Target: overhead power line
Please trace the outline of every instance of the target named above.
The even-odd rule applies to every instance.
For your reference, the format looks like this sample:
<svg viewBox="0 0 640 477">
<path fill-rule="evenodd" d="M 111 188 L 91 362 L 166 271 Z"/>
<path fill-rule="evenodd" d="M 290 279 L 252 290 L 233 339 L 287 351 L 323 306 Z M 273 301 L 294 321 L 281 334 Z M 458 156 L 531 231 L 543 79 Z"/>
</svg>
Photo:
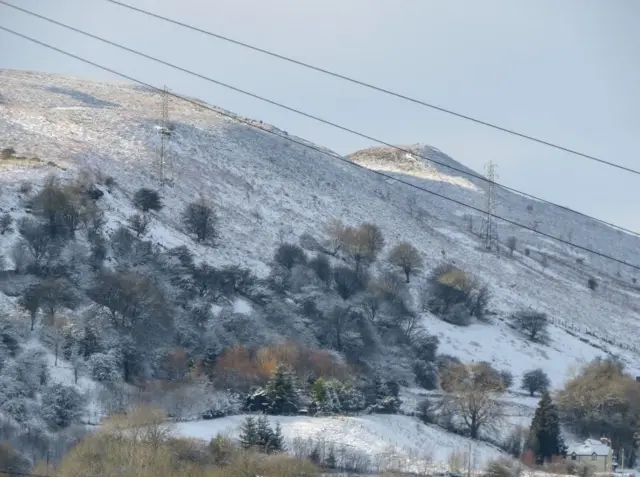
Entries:
<svg viewBox="0 0 640 477">
<path fill-rule="evenodd" d="M 178 99 L 244 124 L 250 127 L 272 135 L 327 156 L 331 157 L 351 166 L 402 184 L 475 211 L 479 213 L 487 214 L 484 210 L 456 199 L 425 188 L 412 183 L 392 176 L 383 172 L 369 169 L 361 165 L 351 161 L 339 155 L 285 135 L 273 130 L 261 127 L 247 120 L 180 95 L 170 91 L 166 93 Z M 95 67 L 148 88 L 159 93 L 165 90 L 133 77 L 74 54 L 1 25 L 0 30 L 7 32 L 41 46 Z M 558 242 L 629 267 L 640 271 L 640 266 L 628 262 L 609 255 L 555 236 L 496 214 L 490 214 L 495 218 L 504 222 Z"/>
<path fill-rule="evenodd" d="M 409 154 L 473 178 L 489 183 L 490 187 L 496 186 L 563 210 L 640 237 L 640 233 L 613 223 L 591 216 L 573 209 L 525 192 L 494 181 L 488 178 L 431 158 L 373 137 L 336 123 L 269 99 L 201 74 L 163 60 L 85 31 L 7 2 L 4 0 L 0 0 L 1 4 L 56 25 L 150 60 L 223 87 L 311 119 L 349 133 L 388 147 L 401 152 Z"/>
<path fill-rule="evenodd" d="M 107 2 L 180 26 L 257 52 L 325 74 L 379 92 L 450 115 L 506 133 L 584 158 L 634 174 L 640 175 L 640 171 L 618 164 L 563 146 L 548 141 L 479 119 L 399 93 L 319 67 L 310 64 L 269 50 L 245 43 L 217 33 L 205 30 L 171 18 L 115 0 L 106 0 Z"/>
</svg>

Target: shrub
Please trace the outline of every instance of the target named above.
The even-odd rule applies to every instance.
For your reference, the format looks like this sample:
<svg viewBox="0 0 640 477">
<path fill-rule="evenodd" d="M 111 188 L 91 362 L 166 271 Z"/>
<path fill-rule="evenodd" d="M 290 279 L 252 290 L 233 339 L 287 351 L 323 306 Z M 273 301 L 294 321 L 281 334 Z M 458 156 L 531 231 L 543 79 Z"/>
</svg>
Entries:
<svg viewBox="0 0 640 477">
<path fill-rule="evenodd" d="M 277 264 L 290 271 L 295 265 L 301 265 L 306 263 L 307 259 L 305 254 L 302 248 L 293 244 L 282 244 L 277 249 L 274 256 L 274 262 Z"/>
<path fill-rule="evenodd" d="M 507 245 L 510 252 L 510 254 L 512 257 L 515 250 L 516 250 L 517 244 L 517 240 L 515 236 L 510 236 L 507 240 Z"/>
<path fill-rule="evenodd" d="M 474 367 L 473 378 L 475 383 L 480 387 L 485 388 L 489 387 L 502 390 L 504 386 L 504 383 L 501 372 L 494 368 L 491 363 L 484 361 L 479 361 Z"/>
<path fill-rule="evenodd" d="M 9 477 L 28 476 L 31 469 L 31 462 L 19 452 L 14 449 L 10 444 L 5 442 L 6 443 L 0 443 L 0 467 L 3 471 L 3 473 Z"/>
<path fill-rule="evenodd" d="M 433 362 L 416 361 L 413 366 L 413 369 L 415 376 L 416 383 L 423 388 L 429 390 L 436 390 L 439 386 L 439 380 L 437 368 Z"/>
<path fill-rule="evenodd" d="M 510 388 L 513 384 L 514 380 L 513 375 L 510 371 L 506 370 L 502 370 L 501 372 L 500 370 L 500 375 L 505 389 L 506 389 Z"/>
<path fill-rule="evenodd" d="M 424 399 L 417 404 L 416 409 L 417 416 L 423 423 L 428 424 L 434 424 L 436 420 L 432 402 L 428 399 Z"/>
<path fill-rule="evenodd" d="M 309 266 L 315 273 L 320 280 L 327 285 L 330 285 L 332 280 L 332 268 L 328 258 L 324 255 L 319 253 L 317 256 L 310 260 Z"/>
<path fill-rule="evenodd" d="M 546 337 L 546 333 L 548 325 L 548 316 L 544 313 L 531 310 L 520 310 L 512 315 L 512 320 L 515 327 L 527 335 L 528 338 L 533 341 L 543 341 Z"/>
<path fill-rule="evenodd" d="M 219 219 L 213 208 L 212 204 L 207 201 L 203 196 L 200 199 L 187 205 L 182 215 L 183 224 L 188 233 L 195 235 L 198 242 L 208 242 L 218 237 L 218 225 Z"/>
<path fill-rule="evenodd" d="M 163 207 L 162 201 L 159 193 L 155 190 L 147 188 L 141 188 L 135 192 L 133 200 L 134 206 L 143 212 L 147 212 L 151 210 L 156 211 L 160 211 Z"/>
<path fill-rule="evenodd" d="M 251 287 L 255 285 L 257 278 L 253 272 L 249 269 L 235 265 L 223 267 L 223 268 L 219 270 L 222 287 L 224 293 L 227 294 L 237 293 L 243 295 L 247 295 Z"/>
<path fill-rule="evenodd" d="M 521 385 L 521 389 L 528 391 L 531 397 L 536 393 L 542 393 L 547 391 L 550 385 L 550 381 L 546 373 L 540 368 L 526 372 L 523 376 Z"/>
<path fill-rule="evenodd" d="M 333 276 L 337 293 L 343 300 L 347 300 L 357 293 L 365 289 L 367 282 L 364 275 L 348 267 L 341 266 L 334 269 Z"/>
<path fill-rule="evenodd" d="M 0 218 L 0 235 L 4 235 L 6 233 L 10 233 L 14 230 L 11 226 L 13 222 L 13 219 L 9 213 L 4 213 Z"/>
<path fill-rule="evenodd" d="M 16 154 L 16 150 L 12 147 L 10 147 L 2 149 L 1 154 L 2 159 L 8 159 L 15 155 Z"/>
<path fill-rule="evenodd" d="M 500 458 L 489 462 L 486 467 L 484 474 L 487 477 L 519 477 L 522 473 L 522 469 L 519 463 L 507 458 Z"/>
<path fill-rule="evenodd" d="M 422 337 L 415 341 L 413 345 L 413 349 L 417 359 L 427 362 L 434 362 L 436 359 L 437 351 L 439 344 L 439 338 L 434 335 L 428 335 Z"/>
<path fill-rule="evenodd" d="M 595 291 L 596 290 L 598 286 L 598 282 L 594 277 L 590 277 L 587 282 L 588 287 L 593 291 Z"/>
<path fill-rule="evenodd" d="M 486 318 L 489 298 L 488 288 L 479 282 L 466 272 L 450 264 L 444 264 L 437 267 L 430 276 L 428 287 L 423 293 L 423 307 L 444 319 L 456 324 L 465 325 L 469 323 L 472 317 L 480 319 Z"/>
</svg>

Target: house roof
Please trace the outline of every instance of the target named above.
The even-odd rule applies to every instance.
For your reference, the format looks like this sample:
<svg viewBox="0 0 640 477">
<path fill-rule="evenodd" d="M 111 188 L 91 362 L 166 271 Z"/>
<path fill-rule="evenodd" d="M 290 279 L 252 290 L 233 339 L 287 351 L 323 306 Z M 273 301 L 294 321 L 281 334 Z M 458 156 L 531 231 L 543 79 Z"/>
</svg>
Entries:
<svg viewBox="0 0 640 477">
<path fill-rule="evenodd" d="M 590 456 L 594 454 L 594 453 L 599 456 L 609 456 L 609 446 L 595 439 L 588 439 L 582 443 L 570 445 L 567 450 L 567 455 L 575 454 L 581 456 Z"/>
</svg>

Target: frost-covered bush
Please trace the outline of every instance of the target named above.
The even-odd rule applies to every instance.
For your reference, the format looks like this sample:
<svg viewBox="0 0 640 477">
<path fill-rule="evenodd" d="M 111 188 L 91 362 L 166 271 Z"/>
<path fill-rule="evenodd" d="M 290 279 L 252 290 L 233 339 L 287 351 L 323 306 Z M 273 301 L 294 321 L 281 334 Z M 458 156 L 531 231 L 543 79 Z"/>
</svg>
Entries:
<svg viewBox="0 0 640 477">
<path fill-rule="evenodd" d="M 243 403 L 241 397 L 236 393 L 220 391 L 221 392 L 216 392 L 208 398 L 208 402 L 207 409 L 202 414 L 202 419 L 212 419 L 225 416 L 238 414 L 241 412 Z"/>
<path fill-rule="evenodd" d="M 20 343 L 22 339 L 15 323 L 5 316 L 0 317 L 0 341 L 5 349 L 8 350 L 11 356 L 15 356 L 20 349 Z"/>
<path fill-rule="evenodd" d="M 95 381 L 102 382 L 111 382 L 119 380 L 121 378 L 120 367 L 117 358 L 111 354 L 107 353 L 96 353 L 91 355 L 87 361 L 87 365 L 90 375 Z"/>
<path fill-rule="evenodd" d="M 454 324 L 464 326 L 468 324 L 473 317 L 481 320 L 487 318 L 487 308 L 490 296 L 488 288 L 470 274 L 450 264 L 446 263 L 437 267 L 430 276 L 427 289 L 423 293 L 423 308 Z"/>
<path fill-rule="evenodd" d="M 57 383 L 49 387 L 43 392 L 42 399 L 42 416 L 45 421 L 51 428 L 58 429 L 65 428 L 78 420 L 82 414 L 84 403 L 84 397 L 73 387 Z"/>
<path fill-rule="evenodd" d="M 290 271 L 296 264 L 305 264 L 307 260 L 305 253 L 302 248 L 294 244 L 281 244 L 276 250 L 274 257 L 274 262 L 278 265 Z"/>
<path fill-rule="evenodd" d="M 24 383 L 18 380 L 14 372 L 0 375 L 0 402 L 4 402 L 15 399 L 24 399 L 28 398 L 28 390 Z"/>
<path fill-rule="evenodd" d="M 465 304 L 458 303 L 454 305 L 444 313 L 441 315 L 442 319 L 452 324 L 460 326 L 468 326 L 471 324 L 472 318 Z"/>
<path fill-rule="evenodd" d="M 362 411 L 366 408 L 366 399 L 363 393 L 351 383 L 344 383 L 338 389 L 338 397 L 342 406 L 342 411 L 346 413 L 354 413 Z"/>
<path fill-rule="evenodd" d="M 330 285 L 332 281 L 332 277 L 333 273 L 331 265 L 328 258 L 323 254 L 318 253 L 318 255 L 309 261 L 309 266 L 314 272 L 320 281 L 326 285 Z"/>
<path fill-rule="evenodd" d="M 413 369 L 415 376 L 416 384 L 427 390 L 433 390 L 438 388 L 439 384 L 438 370 L 434 363 L 422 361 L 419 360 L 414 362 Z"/>
<path fill-rule="evenodd" d="M 29 412 L 27 404 L 27 399 L 23 398 L 11 398 L 7 400 L 0 398 L 0 411 L 8 415 L 14 419 L 19 422 L 25 422 L 29 416 Z"/>
<path fill-rule="evenodd" d="M 31 349 L 25 351 L 17 357 L 10 370 L 7 370 L 7 374 L 12 373 L 18 381 L 24 384 L 28 396 L 33 397 L 35 393 L 48 383 L 49 379 L 49 370 L 47 364 L 45 351 L 37 349 Z"/>
<path fill-rule="evenodd" d="M 419 338 L 414 341 L 413 348 L 415 355 L 417 359 L 426 362 L 433 362 L 436 360 L 438 345 L 439 347 L 439 340 L 437 336 L 426 335 Z"/>
</svg>

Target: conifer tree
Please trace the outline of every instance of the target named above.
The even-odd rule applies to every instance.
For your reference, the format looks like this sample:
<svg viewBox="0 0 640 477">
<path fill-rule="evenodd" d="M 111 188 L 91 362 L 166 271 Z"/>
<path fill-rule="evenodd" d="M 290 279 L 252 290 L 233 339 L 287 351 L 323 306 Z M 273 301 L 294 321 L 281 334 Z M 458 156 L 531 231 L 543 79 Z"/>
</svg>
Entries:
<svg viewBox="0 0 640 477">
<path fill-rule="evenodd" d="M 273 432 L 272 445 L 271 444 L 272 451 L 279 452 L 285 452 L 286 448 L 285 444 L 281 426 L 279 422 L 277 422 L 275 428 Z"/>
<path fill-rule="evenodd" d="M 260 441 L 258 431 L 257 423 L 253 417 L 249 416 L 245 420 L 241 428 L 241 432 L 239 438 L 240 444 L 244 449 L 248 449 L 259 445 Z"/>
<path fill-rule="evenodd" d="M 544 392 L 541 398 L 531 423 L 527 443 L 527 447 L 535 453 L 536 460 L 541 463 L 546 461 L 550 461 L 553 456 L 565 455 L 566 449 L 561 433 L 560 428 L 558 411 L 548 392 Z"/>
<path fill-rule="evenodd" d="M 256 427 L 257 433 L 258 446 L 262 452 L 268 453 L 271 447 L 274 435 L 273 431 L 270 426 L 267 417 L 263 414 L 258 418 Z"/>
<path fill-rule="evenodd" d="M 269 402 L 268 413 L 279 415 L 288 415 L 296 413 L 298 410 L 299 398 L 295 378 L 290 370 L 280 364 L 276 369 L 274 374 L 267 386 L 266 392 Z"/>
</svg>

